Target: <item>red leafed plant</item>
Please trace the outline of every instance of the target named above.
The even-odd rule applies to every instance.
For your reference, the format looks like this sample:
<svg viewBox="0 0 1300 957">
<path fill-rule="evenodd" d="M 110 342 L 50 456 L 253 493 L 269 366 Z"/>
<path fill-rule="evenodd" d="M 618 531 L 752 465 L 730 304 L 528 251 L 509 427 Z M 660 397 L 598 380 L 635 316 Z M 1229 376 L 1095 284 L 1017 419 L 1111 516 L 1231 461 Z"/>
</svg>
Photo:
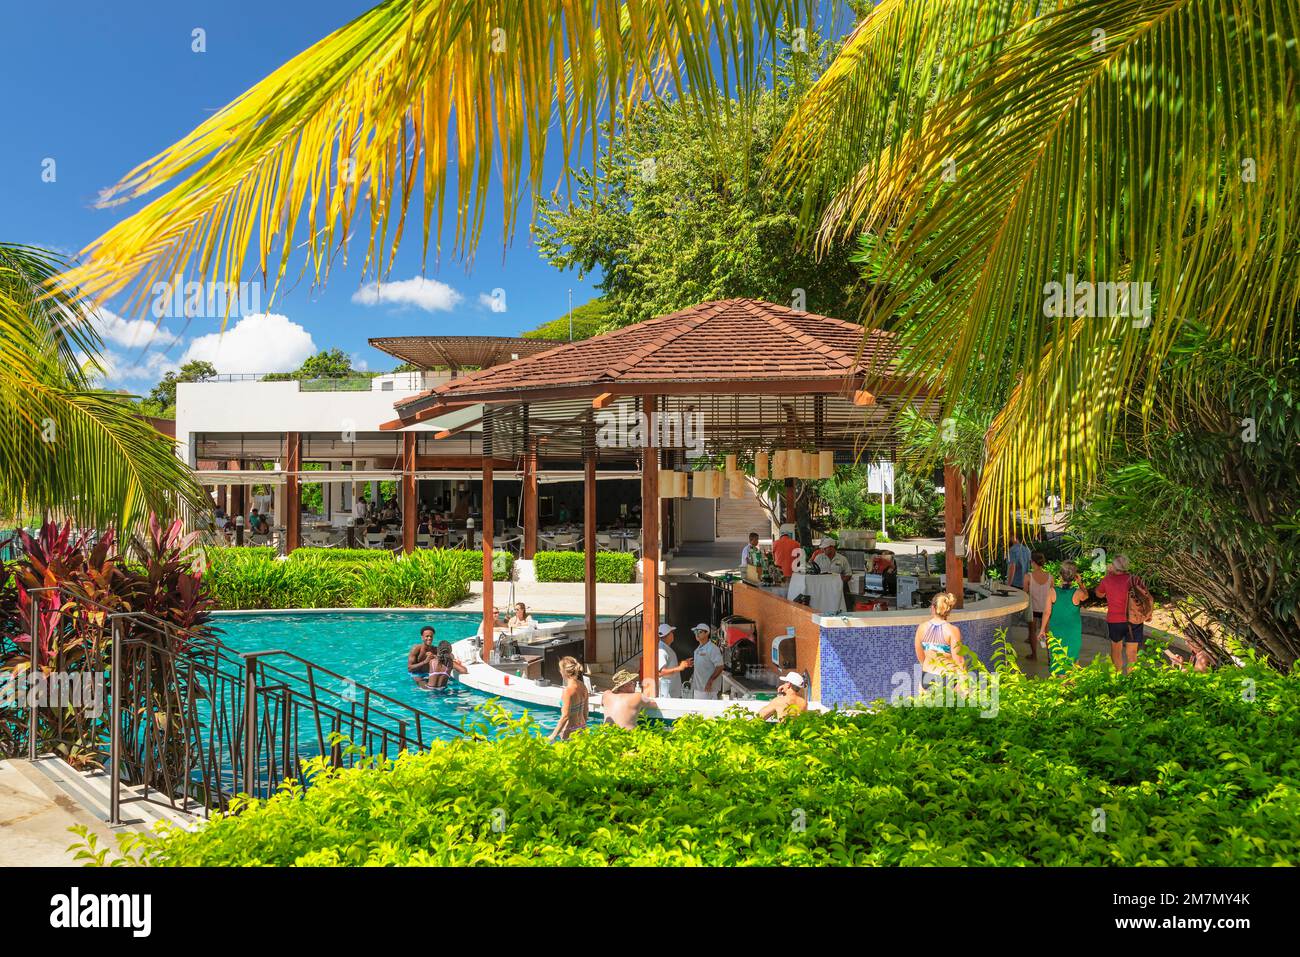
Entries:
<svg viewBox="0 0 1300 957">
<path fill-rule="evenodd" d="M 164 629 L 148 619 L 118 618 L 123 643 L 121 684 L 124 701 L 124 741 L 148 740 L 142 729 L 147 720 L 164 727 L 178 726 L 182 718 L 177 703 L 186 699 L 174 661 L 190 644 L 190 638 L 174 629 L 205 634 L 213 603 L 208 597 L 191 550 L 197 536 L 184 533 L 180 521 L 164 527 L 151 515 L 147 534 L 134 538 L 126 551 L 111 528 L 96 539 L 91 534 L 73 530 L 70 524 L 46 523 L 35 536 L 20 533 L 21 556 L 3 569 L 0 582 L 0 679 L 24 676 L 32 671 L 32 610 L 36 609 L 36 676 L 92 672 L 107 681 L 111 643 L 110 614 L 143 612 L 174 627 Z M 96 764 L 107 739 L 109 711 L 94 715 L 85 708 L 39 706 L 38 750 L 60 753 L 78 765 Z M 28 714 L 24 703 L 0 713 L 0 756 L 25 751 Z M 184 762 L 184 744 L 178 741 L 151 742 L 150 776 L 171 774 L 168 764 Z"/>
</svg>

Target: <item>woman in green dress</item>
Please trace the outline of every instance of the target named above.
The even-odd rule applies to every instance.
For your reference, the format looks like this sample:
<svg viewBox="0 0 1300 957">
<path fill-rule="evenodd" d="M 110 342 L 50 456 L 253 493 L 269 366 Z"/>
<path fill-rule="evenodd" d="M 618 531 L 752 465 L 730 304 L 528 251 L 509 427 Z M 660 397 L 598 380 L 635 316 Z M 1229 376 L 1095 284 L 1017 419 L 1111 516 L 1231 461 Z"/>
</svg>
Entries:
<svg viewBox="0 0 1300 957">
<path fill-rule="evenodd" d="M 1047 594 L 1047 604 L 1044 610 L 1039 638 L 1045 642 L 1049 631 L 1064 648 L 1064 656 L 1054 656 L 1050 662 L 1052 675 L 1063 674 L 1077 664 L 1081 649 L 1081 617 L 1080 606 L 1088 597 L 1088 590 L 1083 586 L 1075 562 L 1062 562 L 1060 570 L 1061 584 L 1055 584 Z"/>
</svg>

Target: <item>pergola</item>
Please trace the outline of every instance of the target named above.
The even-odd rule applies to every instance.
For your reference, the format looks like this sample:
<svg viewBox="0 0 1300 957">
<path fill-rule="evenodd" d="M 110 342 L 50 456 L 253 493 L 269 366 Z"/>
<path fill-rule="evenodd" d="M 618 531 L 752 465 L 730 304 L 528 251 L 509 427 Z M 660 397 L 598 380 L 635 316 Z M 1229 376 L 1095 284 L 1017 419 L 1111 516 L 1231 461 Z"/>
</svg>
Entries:
<svg viewBox="0 0 1300 957">
<path fill-rule="evenodd" d="M 398 418 L 382 427 L 397 430 L 473 405 L 483 406 L 484 559 L 483 588 L 485 654 L 491 648 L 493 607 L 491 486 L 494 459 L 523 460 L 525 527 L 536 512 L 536 486 L 527 479 L 541 449 L 547 457 L 581 459 L 585 478 L 584 537 L 588 655 L 595 654 L 596 461 L 639 460 L 642 493 L 643 687 L 655 689 L 661 524 L 660 469 L 685 463 L 685 448 L 657 443 L 658 428 L 638 446 L 603 441 L 612 422 L 682 422 L 685 415 L 701 429 L 693 452 L 744 457 L 775 448 L 813 448 L 855 458 L 874 458 L 894 450 L 893 424 L 902 405 L 929 401 L 896 374 L 896 345 L 889 333 L 865 333 L 859 325 L 762 301 L 734 299 L 706 303 L 459 377 L 397 404 Z M 956 523 L 948 520 L 950 581 L 961 577 L 961 564 L 950 544 Z M 786 508 L 791 509 L 793 481 L 786 480 Z"/>
</svg>

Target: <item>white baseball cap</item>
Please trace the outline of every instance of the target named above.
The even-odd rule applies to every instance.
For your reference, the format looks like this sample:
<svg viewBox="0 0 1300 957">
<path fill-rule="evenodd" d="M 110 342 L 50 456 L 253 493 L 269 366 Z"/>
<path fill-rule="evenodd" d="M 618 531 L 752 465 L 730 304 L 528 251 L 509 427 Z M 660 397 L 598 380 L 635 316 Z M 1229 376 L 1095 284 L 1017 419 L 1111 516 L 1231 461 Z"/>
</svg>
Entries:
<svg viewBox="0 0 1300 957">
<path fill-rule="evenodd" d="M 819 547 L 825 547 L 832 546 L 836 543 L 832 539 L 828 537 L 823 537 L 819 542 Z"/>
<path fill-rule="evenodd" d="M 674 631 L 674 626 L 663 622 L 659 627 L 658 632 L 659 637 L 664 637 Z"/>
<path fill-rule="evenodd" d="M 804 680 L 801 674 L 792 671 L 782 676 L 781 681 L 784 683 L 788 683 L 801 689 L 804 685 Z"/>
<path fill-rule="evenodd" d="M 700 632 L 702 631 L 706 633 L 710 632 L 711 630 L 709 625 L 702 623 L 693 627 L 692 632 Z"/>
</svg>

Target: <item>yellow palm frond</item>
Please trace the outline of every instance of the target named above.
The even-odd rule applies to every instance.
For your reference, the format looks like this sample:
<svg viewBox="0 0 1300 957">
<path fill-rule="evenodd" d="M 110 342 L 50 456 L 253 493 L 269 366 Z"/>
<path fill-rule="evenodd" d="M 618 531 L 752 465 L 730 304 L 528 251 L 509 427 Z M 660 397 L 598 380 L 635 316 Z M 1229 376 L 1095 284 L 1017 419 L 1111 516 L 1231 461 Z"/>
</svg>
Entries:
<svg viewBox="0 0 1300 957">
<path fill-rule="evenodd" d="M 367 269 L 383 276 L 405 232 L 409 202 L 418 189 L 424 195 L 420 227 L 427 256 L 431 233 L 439 244 L 448 189 L 455 189 L 455 250 L 467 256 L 476 248 L 486 216 L 489 185 L 501 192 L 507 240 L 526 189 L 537 198 L 553 124 L 567 166 L 588 141 L 594 154 L 599 118 L 670 84 L 713 101 L 716 89 L 758 84 L 765 53 L 782 21 L 810 23 L 819 4 L 803 0 L 386 0 L 283 65 L 175 144 L 130 172 L 103 200 L 110 204 L 135 199 L 177 180 L 170 190 L 92 242 L 65 281 L 98 302 L 126 290 L 140 303 L 156 283 L 195 280 L 239 282 L 251 246 L 264 282 L 273 276 L 272 301 L 297 246 L 305 246 L 313 281 L 323 282 L 361 207 L 368 211 Z"/>
<path fill-rule="evenodd" d="M 1192 322 L 1225 343 L 1267 354 L 1293 341 L 1300 290 L 1296 237 L 1300 222 L 1300 68 L 1296 44 L 1300 7 L 1292 0 L 1093 0 L 1035 7 L 1009 0 L 896 4 L 885 0 L 858 30 L 841 71 L 830 71 L 790 123 L 782 175 L 817 183 L 832 211 L 822 230 L 862 229 L 890 238 L 895 266 L 884 271 L 869 323 L 903 329 L 909 365 L 931 372 L 948 399 L 995 400 L 1008 387 L 1005 379 L 979 374 L 981 357 L 1000 356 L 1023 376 L 996 426 L 972 536 L 974 543 L 1005 531 L 1015 512 L 1036 510 L 1048 489 L 1069 498 L 1097 475 L 1109 449 L 1121 401 L 1150 409 L 1158 377 L 1141 374 L 1162 359 Z M 842 102 L 857 86 L 867 93 L 860 117 Z M 1001 31 L 991 39 L 979 18 Z M 844 129 L 831 131 L 837 109 Z"/>
</svg>

